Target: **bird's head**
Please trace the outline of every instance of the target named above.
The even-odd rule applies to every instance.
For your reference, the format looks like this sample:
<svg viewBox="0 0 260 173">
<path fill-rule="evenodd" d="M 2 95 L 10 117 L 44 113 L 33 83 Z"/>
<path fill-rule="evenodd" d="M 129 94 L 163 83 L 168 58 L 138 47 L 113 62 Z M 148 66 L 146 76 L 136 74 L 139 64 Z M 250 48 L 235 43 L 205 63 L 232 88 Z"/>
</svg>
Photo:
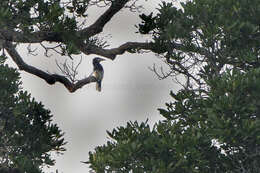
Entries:
<svg viewBox="0 0 260 173">
<path fill-rule="evenodd" d="M 93 60 L 93 64 L 96 63 L 98 63 L 102 61 L 105 61 L 105 59 L 97 57 L 96 56 Z"/>
</svg>

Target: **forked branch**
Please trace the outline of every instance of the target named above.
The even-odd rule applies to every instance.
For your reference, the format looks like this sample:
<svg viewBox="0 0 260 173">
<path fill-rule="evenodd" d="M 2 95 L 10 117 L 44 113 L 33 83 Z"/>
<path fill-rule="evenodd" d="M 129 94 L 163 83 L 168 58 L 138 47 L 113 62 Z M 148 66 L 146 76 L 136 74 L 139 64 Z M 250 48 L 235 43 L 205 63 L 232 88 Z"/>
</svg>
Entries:
<svg viewBox="0 0 260 173">
<path fill-rule="evenodd" d="M 76 65 L 75 65 L 73 61 L 69 65 L 66 59 L 64 63 L 58 63 L 57 59 L 56 61 L 56 64 L 61 72 L 73 83 L 74 83 L 79 80 L 77 78 L 78 72 L 78 68 L 82 61 L 82 56 L 80 60 Z"/>
<path fill-rule="evenodd" d="M 48 84 L 52 85 L 56 83 L 56 82 L 60 82 L 62 84 L 67 88 L 69 92 L 74 92 L 78 89 L 83 87 L 83 86 L 88 84 L 92 82 L 96 82 L 96 78 L 94 76 L 90 76 L 83 79 L 79 80 L 76 82 L 75 83 L 70 81 L 66 76 L 64 76 L 56 74 L 50 74 L 39 69 L 35 67 L 31 66 L 26 63 L 25 63 L 16 50 L 14 45 L 10 42 L 6 42 L 4 47 L 7 52 L 13 60 L 17 65 L 19 69 L 25 71 L 38 77 L 46 81 Z"/>
</svg>

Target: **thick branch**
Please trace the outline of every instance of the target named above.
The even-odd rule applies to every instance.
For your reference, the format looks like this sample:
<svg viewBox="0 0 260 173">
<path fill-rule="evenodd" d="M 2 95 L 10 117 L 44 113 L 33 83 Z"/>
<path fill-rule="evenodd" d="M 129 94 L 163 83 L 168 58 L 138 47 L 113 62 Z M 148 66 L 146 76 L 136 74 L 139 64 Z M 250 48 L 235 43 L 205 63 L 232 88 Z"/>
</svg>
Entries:
<svg viewBox="0 0 260 173">
<path fill-rule="evenodd" d="M 39 77 L 44 80 L 49 84 L 51 85 L 57 83 L 55 82 L 59 82 L 63 84 L 70 92 L 74 92 L 78 89 L 82 87 L 87 84 L 91 83 L 92 82 L 96 82 L 96 78 L 94 76 L 90 76 L 81 80 L 80 80 L 75 83 L 73 83 L 68 79 L 64 76 L 56 74 L 50 74 L 43 71 L 39 69 L 29 65 L 25 63 L 18 53 L 15 49 L 14 45 L 10 42 L 6 42 L 5 47 L 5 48 L 10 56 L 17 65 L 19 69 L 27 72 L 34 75 Z"/>
<path fill-rule="evenodd" d="M 122 9 L 129 0 L 118 0 L 116 1 L 112 1 L 111 6 L 96 20 L 93 24 L 86 28 L 80 31 L 80 36 L 84 38 L 88 38 L 97 34 L 103 31 L 104 26 L 109 22 L 114 15 Z"/>
<path fill-rule="evenodd" d="M 93 45 L 89 45 L 82 43 L 81 42 L 78 46 L 81 51 L 86 55 L 93 54 L 99 55 L 110 59 L 113 60 L 115 59 L 117 55 L 121 55 L 125 53 L 126 52 L 135 52 L 139 50 L 150 50 L 156 52 L 155 44 L 154 43 L 136 42 L 127 42 L 116 48 L 106 49 L 104 49 Z"/>
<path fill-rule="evenodd" d="M 129 52 L 134 53 L 140 50 L 145 50 L 152 51 L 159 54 L 169 51 L 168 49 L 171 49 L 171 51 L 176 50 L 180 50 L 187 49 L 187 47 L 181 44 L 172 42 L 170 46 L 168 47 L 161 47 L 157 45 L 159 44 L 152 42 L 127 42 L 123 44 L 118 47 L 117 48 L 105 49 L 92 45 L 85 44 L 81 42 L 77 45 L 80 50 L 86 55 L 93 54 L 99 55 L 110 59 L 113 60 L 115 59 L 117 55 L 121 55 L 125 53 L 125 52 Z M 209 51 L 204 48 L 200 48 L 198 47 L 195 51 L 199 54 L 208 57 L 212 57 L 212 55 Z"/>
<path fill-rule="evenodd" d="M 13 42 L 26 43 L 39 43 L 43 41 L 60 42 L 62 42 L 62 38 L 61 37 L 58 33 L 46 31 L 39 31 L 31 33 L 28 33 L 28 34 L 16 31 L 14 31 L 11 29 L 4 29 L 0 28 L 0 39 Z"/>
<path fill-rule="evenodd" d="M 23 173 L 17 168 L 10 168 L 0 167 L 0 172 L 3 173 Z"/>
</svg>

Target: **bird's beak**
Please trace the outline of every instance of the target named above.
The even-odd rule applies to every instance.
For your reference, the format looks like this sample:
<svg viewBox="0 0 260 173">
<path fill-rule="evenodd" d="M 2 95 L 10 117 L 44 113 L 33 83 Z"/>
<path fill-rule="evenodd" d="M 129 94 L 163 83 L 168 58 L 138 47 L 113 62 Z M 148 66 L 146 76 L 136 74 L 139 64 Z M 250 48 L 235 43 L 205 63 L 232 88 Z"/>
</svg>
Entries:
<svg viewBox="0 0 260 173">
<path fill-rule="evenodd" d="M 105 59 L 101 58 L 99 59 L 100 63 L 101 61 L 105 61 Z"/>
</svg>

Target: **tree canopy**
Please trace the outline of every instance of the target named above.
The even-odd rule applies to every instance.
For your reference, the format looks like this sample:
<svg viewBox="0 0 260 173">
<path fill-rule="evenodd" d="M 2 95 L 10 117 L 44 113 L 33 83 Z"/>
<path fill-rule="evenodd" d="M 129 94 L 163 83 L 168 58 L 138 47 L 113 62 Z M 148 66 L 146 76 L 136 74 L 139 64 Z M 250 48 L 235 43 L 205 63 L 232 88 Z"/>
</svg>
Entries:
<svg viewBox="0 0 260 173">
<path fill-rule="evenodd" d="M 141 23 L 136 25 L 139 33 L 151 36 L 152 40 L 148 42 L 126 42 L 116 48 L 107 48 L 107 43 L 98 38 L 98 34 L 102 32 L 105 25 L 122 9 L 137 10 L 136 0 L 89 0 L 47 1 L 30 0 L 18 1 L 2 0 L 0 4 L 0 32 L 1 46 L 21 69 L 43 79 L 50 85 L 60 81 L 71 93 L 85 85 L 97 80 L 91 76 L 75 82 L 65 75 L 50 74 L 25 63 L 15 47 L 17 43 L 40 44 L 45 48 L 47 54 L 52 50 L 69 57 L 79 53 L 99 55 L 113 60 L 117 56 L 126 52 L 135 53 L 141 50 L 148 50 L 157 54 L 169 67 L 169 71 L 158 71 L 155 66 L 152 70 L 162 79 L 179 75 L 184 76 L 186 80 L 179 83 L 184 87 L 179 91 L 171 94 L 173 101 L 166 104 L 166 108 L 158 110 L 165 119 L 150 127 L 147 122 L 130 122 L 124 127 L 119 127 L 107 133 L 111 139 L 105 145 L 96 147 L 95 151 L 89 153 L 89 163 L 92 170 L 98 173 L 103 172 L 148 172 L 155 173 L 162 172 L 199 173 L 215 172 L 236 173 L 260 173 L 260 123 L 259 119 L 260 107 L 260 75 L 259 62 L 260 4 L 259 0 L 187 0 L 179 9 L 172 3 L 163 2 L 158 9 L 158 13 L 140 14 Z M 88 26 L 83 25 L 87 16 L 88 7 L 104 5 L 107 9 L 96 21 Z M 14 153 L 11 158 L 7 158 L 11 165 L 25 167 L 20 161 L 26 161 L 27 155 L 20 160 Z M 53 47 L 45 47 L 46 42 L 57 44 Z M 22 94 L 23 98 L 30 101 L 28 94 Z M 18 107 L 25 102 L 16 102 Z M 46 160 L 42 160 L 35 165 L 42 164 Z M 10 98 L 19 97 L 19 93 Z M 11 133 L 19 135 L 21 131 Z M 44 153 L 52 148 L 40 151 Z M 17 113 L 15 108 L 13 114 Z M 41 155 L 37 155 L 37 160 Z"/>
<path fill-rule="evenodd" d="M 51 166 L 56 162 L 51 156 L 50 151 L 60 153 L 65 150 L 63 147 L 64 143 L 63 134 L 56 124 L 52 123 L 52 116 L 49 110 L 44 108 L 43 104 L 38 102 L 27 92 L 22 90 L 19 74 L 16 69 L 15 70 L 2 62 L 0 64 L 0 118 L 0 173 L 22 173 L 26 172 L 31 173 L 42 173 L 42 166 Z M 1 56 L 1 61 L 4 60 Z"/>
<path fill-rule="evenodd" d="M 129 122 L 125 127 L 119 127 L 107 133 L 111 139 L 105 145 L 96 147 L 95 151 L 90 152 L 89 163 L 91 168 L 98 173 L 103 172 L 147 172 L 156 173 L 160 172 L 189 173 L 193 172 L 250 173 L 256 173 L 260 171 L 260 123 L 259 119 L 260 113 L 260 88 L 259 45 L 260 21 L 258 17 L 260 13 L 260 2 L 256 0 L 249 1 L 245 0 L 193 0 L 183 3 L 181 8 L 175 7 L 173 3 L 162 3 L 157 14 L 144 14 L 140 16 L 143 21 L 139 26 L 140 34 L 150 34 L 153 38 L 153 43 L 162 50 L 161 56 L 170 67 L 170 71 L 161 73 L 154 68 L 155 72 L 162 78 L 181 74 L 186 77 L 186 81 L 182 83 L 183 88 L 175 94 L 171 92 L 172 102 L 166 103 L 166 108 L 158 110 L 164 119 L 151 127 L 146 123 Z"/>
</svg>

